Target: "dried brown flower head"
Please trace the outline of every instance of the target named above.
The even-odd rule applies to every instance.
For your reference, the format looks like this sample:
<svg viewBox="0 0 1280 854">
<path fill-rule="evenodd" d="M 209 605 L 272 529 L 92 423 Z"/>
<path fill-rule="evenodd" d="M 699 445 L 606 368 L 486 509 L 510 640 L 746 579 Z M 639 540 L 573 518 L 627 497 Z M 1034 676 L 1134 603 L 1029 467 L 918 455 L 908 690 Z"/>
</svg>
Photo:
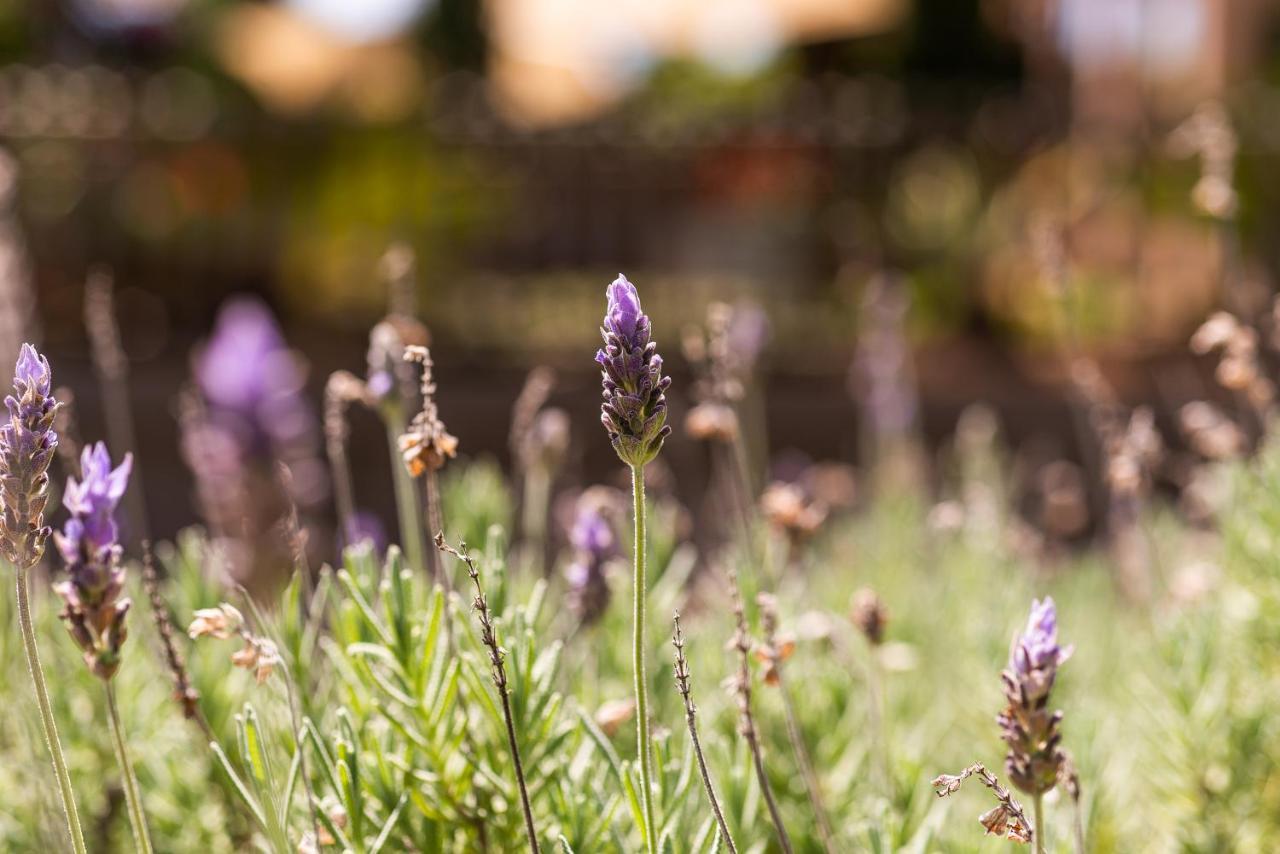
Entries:
<svg viewBox="0 0 1280 854">
<path fill-rule="evenodd" d="M 207 636 L 219 639 L 226 639 L 240 632 L 244 624 L 244 618 L 238 610 L 228 603 L 223 603 L 215 608 L 198 609 L 194 613 L 194 618 L 188 629 L 188 635 L 193 639 Z"/>
<path fill-rule="evenodd" d="M 851 616 L 854 623 L 873 646 L 878 646 L 882 643 L 889 616 L 888 610 L 877 593 L 869 588 L 862 588 L 854 594 L 851 607 Z"/>
<path fill-rule="evenodd" d="M 598 708 L 594 716 L 595 722 L 606 735 L 613 736 L 625 723 L 633 718 L 635 713 L 635 698 L 625 698 L 607 701 Z"/>
<path fill-rule="evenodd" d="M 761 498 L 761 511 L 770 524 L 786 533 L 794 539 L 804 539 L 815 533 L 827 517 L 827 507 L 819 502 L 809 500 L 800 488 L 792 484 L 776 482 L 767 487 Z"/>
<path fill-rule="evenodd" d="M 687 435 L 696 440 L 707 441 L 731 442 L 737 438 L 739 431 L 737 414 L 729 404 L 707 401 L 694 406 L 687 414 L 684 425 Z"/>
<path fill-rule="evenodd" d="M 399 437 L 399 447 L 403 461 L 411 476 L 418 477 L 426 472 L 440 469 L 447 460 L 455 457 L 458 446 L 457 438 L 448 433 L 439 417 L 435 399 L 437 388 L 433 378 L 433 363 L 428 348 L 419 346 L 405 346 L 403 358 L 407 361 L 416 361 L 422 365 L 421 393 L 422 397 L 422 409 L 414 418 L 405 433 Z"/>
</svg>

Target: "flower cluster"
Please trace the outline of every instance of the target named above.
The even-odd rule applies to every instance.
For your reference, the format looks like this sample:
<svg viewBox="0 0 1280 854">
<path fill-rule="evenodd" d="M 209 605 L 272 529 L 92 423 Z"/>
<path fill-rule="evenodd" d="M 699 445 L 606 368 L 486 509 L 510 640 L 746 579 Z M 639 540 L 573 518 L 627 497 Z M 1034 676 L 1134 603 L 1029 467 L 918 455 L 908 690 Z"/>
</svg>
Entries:
<svg viewBox="0 0 1280 854">
<path fill-rule="evenodd" d="M 1006 770 L 1012 783 L 1021 791 L 1032 796 L 1043 795 L 1054 787 L 1064 760 L 1060 734 L 1061 711 L 1050 711 L 1048 704 L 1059 666 L 1070 657 L 1074 648 L 1061 646 L 1058 641 L 1056 610 L 1052 597 L 1033 602 L 1026 630 L 1015 639 L 1008 668 L 1001 674 L 1007 706 L 997 719 L 1008 747 Z"/>
<path fill-rule="evenodd" d="M 6 560 L 22 569 L 32 567 L 42 555 L 49 530 L 44 524 L 44 511 L 47 501 L 48 469 L 58 442 L 53 425 L 59 406 L 51 393 L 51 371 L 48 361 L 29 344 L 23 344 L 15 367 L 14 393 L 5 398 L 10 420 L 0 428 L 0 539 L 0 551 Z"/>
<path fill-rule="evenodd" d="M 605 346 L 597 352 L 596 361 L 601 367 L 604 399 L 601 419 L 619 459 L 633 467 L 642 467 L 656 457 L 671 429 L 666 423 L 666 406 L 665 393 L 672 380 L 662 375 L 663 361 L 651 339 L 650 319 L 642 311 L 637 289 L 622 274 L 607 288 L 607 308 L 601 331 Z"/>
<path fill-rule="evenodd" d="M 105 443 L 99 442 L 83 450 L 80 463 L 81 479 L 69 478 L 64 493 L 64 505 L 71 514 L 61 531 L 54 535 L 58 550 L 67 566 L 68 578 L 56 584 L 53 589 L 65 602 L 59 615 L 82 652 L 86 663 L 95 675 L 105 680 L 112 679 L 118 667 L 120 651 L 127 636 L 125 617 L 131 604 L 127 597 L 122 597 L 125 573 L 120 561 L 119 531 L 115 517 L 116 509 L 127 487 L 132 464 L 130 454 L 114 469 Z"/>
</svg>

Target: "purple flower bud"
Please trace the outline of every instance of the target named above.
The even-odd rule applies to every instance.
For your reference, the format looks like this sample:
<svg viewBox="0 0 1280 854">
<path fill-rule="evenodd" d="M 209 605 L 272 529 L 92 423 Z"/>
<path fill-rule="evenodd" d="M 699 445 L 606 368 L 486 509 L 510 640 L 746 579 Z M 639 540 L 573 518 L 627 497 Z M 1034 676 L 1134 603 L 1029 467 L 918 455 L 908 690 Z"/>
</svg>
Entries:
<svg viewBox="0 0 1280 854">
<path fill-rule="evenodd" d="M 607 309 L 604 321 L 605 329 L 621 338 L 632 347 L 643 347 L 647 340 L 639 341 L 640 333 L 648 331 L 648 320 L 642 311 L 637 290 L 621 273 L 618 278 L 607 287 Z"/>
<path fill-rule="evenodd" d="M 4 400 L 10 418 L 0 429 L 0 503 L 4 507 L 0 517 L 0 550 L 6 559 L 20 568 L 26 568 L 36 564 L 42 554 L 49 529 L 44 526 L 44 511 L 47 500 L 48 470 L 58 439 L 52 425 L 59 405 L 51 396 L 51 371 L 48 361 L 29 344 L 23 344 L 15 367 L 14 392 Z"/>
<path fill-rule="evenodd" d="M 1043 601 L 1034 599 L 1026 630 L 1016 641 L 1011 656 L 1010 666 L 1018 676 L 1028 678 L 1036 671 L 1053 671 L 1070 657 L 1074 650 L 1074 646 L 1060 647 L 1058 641 L 1055 603 L 1051 597 L 1046 597 Z"/>
<path fill-rule="evenodd" d="M 671 379 L 662 375 L 663 362 L 650 338 L 650 321 L 641 308 L 638 292 L 625 276 L 620 275 L 607 289 L 607 307 L 601 331 L 605 346 L 597 352 L 595 360 L 601 366 L 604 397 L 601 420 L 620 459 L 631 466 L 643 466 L 656 457 L 671 429 L 666 423 L 665 391 L 670 385 Z"/>
<path fill-rule="evenodd" d="M 83 450 L 81 462 L 81 480 L 69 479 L 64 492 L 64 504 L 72 515 L 55 538 L 60 553 L 67 564 L 68 579 L 55 585 L 53 590 L 65 600 L 60 616 L 83 653 L 84 659 L 94 674 L 105 680 L 112 678 L 118 667 L 121 647 L 127 635 L 124 619 L 131 602 L 122 596 L 125 574 L 120 562 L 116 509 L 127 487 L 133 458 L 128 454 L 114 470 L 105 443 L 99 442 Z"/>
</svg>

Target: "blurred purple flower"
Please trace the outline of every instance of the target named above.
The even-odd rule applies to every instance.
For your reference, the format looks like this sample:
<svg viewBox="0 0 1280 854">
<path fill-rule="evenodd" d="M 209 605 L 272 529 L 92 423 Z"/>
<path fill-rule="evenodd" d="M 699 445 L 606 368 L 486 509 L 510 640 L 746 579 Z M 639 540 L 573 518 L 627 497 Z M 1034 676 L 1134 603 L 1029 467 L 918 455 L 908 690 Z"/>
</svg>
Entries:
<svg viewBox="0 0 1280 854">
<path fill-rule="evenodd" d="M 605 566 L 618 554 L 616 537 L 598 499 L 589 492 L 580 499 L 570 534 L 570 541 L 575 551 L 574 559 L 565 569 L 570 608 L 583 624 L 589 625 L 597 621 L 607 608 L 611 596 Z"/>
<path fill-rule="evenodd" d="M 72 515 L 55 538 L 60 553 L 67 564 L 69 579 L 55 585 L 54 590 L 65 602 L 60 614 L 73 638 L 81 648 L 87 665 L 99 678 L 110 679 L 118 667 L 120 649 L 127 635 L 124 620 L 130 605 L 129 598 L 122 598 L 125 572 L 119 561 L 120 551 L 115 511 L 127 487 L 133 458 L 127 454 L 119 466 L 113 469 L 105 443 L 100 442 L 83 450 L 81 462 L 82 479 L 68 478 L 63 502 Z"/>
<path fill-rule="evenodd" d="M 388 545 L 388 539 L 385 527 L 377 515 L 368 511 L 356 511 L 347 522 L 341 540 L 341 547 L 353 546 L 365 542 L 370 544 L 375 554 L 380 555 L 384 553 Z"/>
<path fill-rule="evenodd" d="M 666 423 L 665 391 L 670 385 L 671 379 L 662 375 L 663 359 L 656 353 L 656 344 L 650 340 L 651 328 L 649 318 L 643 313 L 637 290 L 622 274 L 607 289 L 607 307 L 601 331 L 605 346 L 596 353 L 596 362 L 601 366 L 604 397 L 601 420 L 620 459 L 631 466 L 643 466 L 656 457 L 671 429 Z"/>
<path fill-rule="evenodd" d="M 212 417 L 235 431 L 244 444 L 252 446 L 264 439 L 273 443 L 290 442 L 314 428 L 314 420 L 301 397 L 304 373 L 286 343 L 269 309 L 257 299 L 241 297 L 228 302 L 219 313 L 213 333 L 196 360 L 195 376 Z"/>
<path fill-rule="evenodd" d="M 579 510 L 570 533 L 570 540 L 574 548 L 580 552 L 587 553 L 598 559 L 608 558 L 616 553 L 616 541 L 612 528 L 600 510 L 595 507 L 587 507 Z"/>
<path fill-rule="evenodd" d="M 52 426 L 59 405 L 51 395 L 51 371 L 48 361 L 29 344 L 23 343 L 15 366 L 14 393 L 4 399 L 10 418 L 0 429 L 0 504 L 3 508 L 0 518 L 0 549 L 7 560 L 22 568 L 31 567 L 40 558 L 49 530 L 43 524 L 43 514 L 47 500 L 48 468 L 59 439 Z"/>
<path fill-rule="evenodd" d="M 81 461 L 82 479 L 69 478 L 63 495 L 64 505 L 72 515 L 60 536 L 56 537 L 60 551 L 68 562 L 74 561 L 83 549 L 85 553 L 98 555 L 116 545 L 119 535 L 115 515 L 116 508 L 127 487 L 132 464 L 132 454 L 126 454 L 120 465 L 112 470 L 109 452 L 102 441 L 82 450 Z"/>
</svg>

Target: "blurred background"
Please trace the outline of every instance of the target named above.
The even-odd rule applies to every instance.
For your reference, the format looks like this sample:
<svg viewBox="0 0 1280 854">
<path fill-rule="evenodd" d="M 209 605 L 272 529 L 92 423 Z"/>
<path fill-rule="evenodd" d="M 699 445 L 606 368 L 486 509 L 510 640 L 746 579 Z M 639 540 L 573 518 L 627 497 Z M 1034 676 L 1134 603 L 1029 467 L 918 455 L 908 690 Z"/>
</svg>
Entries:
<svg viewBox="0 0 1280 854">
<path fill-rule="evenodd" d="M 24 338 L 40 341 L 75 400 L 79 434 L 103 436 L 113 403 L 97 381 L 86 322 L 86 282 L 110 270 L 152 529 L 165 536 L 197 517 L 191 476 L 179 450 L 180 393 L 226 299 L 250 293 L 271 308 L 302 363 L 316 422 L 325 378 L 341 367 L 363 375 L 370 331 L 395 295 L 430 328 L 441 414 L 466 455 L 510 460 L 508 433 L 513 404 L 531 367 L 549 364 L 559 376 L 549 399 L 570 414 L 570 468 L 583 483 L 617 468 L 598 421 L 595 349 L 605 286 L 621 269 L 639 286 L 675 380 L 672 408 L 678 426 L 695 401 L 684 331 L 720 299 L 754 320 L 761 372 L 750 390 L 752 445 L 761 460 L 823 459 L 866 467 L 872 437 L 910 432 L 933 460 L 970 402 L 990 402 L 1028 475 L 1097 481 L 1073 401 L 1089 383 L 1070 367 L 1086 359 L 1125 405 L 1148 403 L 1166 435 L 1178 435 L 1188 401 L 1232 397 L 1214 384 L 1214 366 L 1188 351 L 1187 338 L 1216 307 L 1249 317 L 1266 311 L 1280 259 L 1280 183 L 1269 180 L 1280 154 L 1280 7 L 1260 0 L 286 0 L 21 0 L 0 5 L 0 339 L 7 354 Z M 351 453 L 360 504 L 394 519 L 382 429 L 369 413 L 353 415 Z M 665 459 L 692 485 L 709 463 L 680 429 Z M 384 259 L 393 243 L 412 250 L 413 270 Z"/>
</svg>

